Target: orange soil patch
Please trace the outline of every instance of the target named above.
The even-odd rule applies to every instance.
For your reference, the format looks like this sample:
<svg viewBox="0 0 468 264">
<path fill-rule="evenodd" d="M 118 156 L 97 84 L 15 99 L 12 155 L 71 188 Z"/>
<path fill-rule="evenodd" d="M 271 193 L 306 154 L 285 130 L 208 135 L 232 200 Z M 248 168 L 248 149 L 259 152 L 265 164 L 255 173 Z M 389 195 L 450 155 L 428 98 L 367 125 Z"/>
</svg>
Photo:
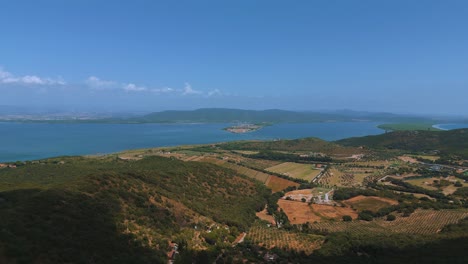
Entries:
<svg viewBox="0 0 468 264">
<path fill-rule="evenodd" d="M 282 200 L 282 199 L 277 202 L 281 209 L 285 212 L 289 219 L 292 224 L 300 224 L 308 222 L 312 223 L 316 221 L 318 222 L 332 218 L 336 218 L 340 219 L 343 215 L 348 215 L 355 219 L 357 218 L 357 213 L 350 208 L 346 207 L 333 206 L 329 205 L 311 204 L 310 206 L 306 203 L 294 201 Z"/>
<path fill-rule="evenodd" d="M 283 190 L 288 187 L 291 186 L 299 186 L 299 184 L 292 181 L 291 181 L 275 176 L 272 175 L 266 180 L 265 185 L 271 189 L 272 189 L 273 192 L 277 192 Z"/>
<path fill-rule="evenodd" d="M 244 232 L 240 234 L 239 235 L 235 240 L 233 243 L 233 244 L 237 244 L 243 242 L 245 237 L 246 237 L 247 233 Z"/>
<path fill-rule="evenodd" d="M 314 210 L 315 211 L 324 217 L 329 218 L 334 218 L 341 219 L 343 215 L 348 215 L 355 219 L 358 217 L 358 214 L 352 209 L 348 207 L 344 207 L 327 205 L 317 204 L 313 204 L 312 206 Z"/>
<path fill-rule="evenodd" d="M 256 213 L 256 216 L 262 220 L 270 222 L 272 225 L 276 225 L 274 218 L 272 215 L 268 215 L 266 209 L 265 209 L 261 211 Z"/>
<path fill-rule="evenodd" d="M 307 201 L 311 201 L 313 197 L 312 190 L 313 189 L 302 189 L 304 190 L 299 190 L 291 191 L 285 194 L 284 197 L 288 197 L 288 201 L 289 199 L 297 201 L 302 201 L 302 199 L 305 199 Z"/>
<path fill-rule="evenodd" d="M 285 196 L 292 195 L 311 195 L 312 193 L 312 189 L 300 189 L 302 190 L 297 190 L 291 191 L 286 193 Z"/>
<path fill-rule="evenodd" d="M 354 197 L 347 200 L 344 202 L 355 202 L 364 200 L 369 199 L 377 200 L 388 203 L 391 205 L 395 205 L 398 204 L 398 201 L 388 198 L 373 196 L 366 196 L 361 195 Z"/>
</svg>

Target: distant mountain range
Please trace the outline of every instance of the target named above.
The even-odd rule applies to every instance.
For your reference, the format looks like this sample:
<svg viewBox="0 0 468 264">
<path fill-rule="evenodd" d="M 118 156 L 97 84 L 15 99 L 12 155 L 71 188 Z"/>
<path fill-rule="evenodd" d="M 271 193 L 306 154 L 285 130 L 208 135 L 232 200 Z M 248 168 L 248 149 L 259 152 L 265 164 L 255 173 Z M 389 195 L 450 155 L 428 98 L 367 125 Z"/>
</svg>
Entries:
<svg viewBox="0 0 468 264">
<path fill-rule="evenodd" d="M 152 113 L 147 115 L 126 120 L 131 122 L 144 123 L 168 123 L 191 122 L 210 123 L 233 122 L 242 122 L 259 123 L 263 122 L 274 123 L 295 123 L 318 122 L 359 121 L 396 122 L 424 122 L 429 123 L 442 121 L 442 118 L 434 118 L 422 116 L 410 115 L 401 115 L 389 113 L 379 113 L 348 111 L 342 110 L 334 112 L 305 112 L 281 110 L 277 109 L 263 110 L 247 110 L 219 108 L 204 108 L 202 109 L 183 111 L 165 111 Z"/>
<path fill-rule="evenodd" d="M 322 122 L 343 122 L 368 121 L 398 123 L 432 123 L 455 122 L 468 122 L 468 118 L 452 118 L 423 116 L 386 113 L 361 112 L 349 110 L 342 110 L 330 112 L 306 112 L 281 110 L 277 109 L 263 110 L 250 110 L 219 108 L 203 108 L 195 110 L 173 110 L 157 112 L 139 116 L 129 117 L 99 118 L 82 120 L 70 119 L 66 119 L 58 120 L 57 118 L 45 119 L 41 121 L 52 122 L 82 122 L 105 123 L 234 123 L 238 122 L 249 123 L 299 123 Z M 26 118 L 20 121 L 31 121 Z M 42 120 L 33 120 L 36 122 Z"/>
</svg>

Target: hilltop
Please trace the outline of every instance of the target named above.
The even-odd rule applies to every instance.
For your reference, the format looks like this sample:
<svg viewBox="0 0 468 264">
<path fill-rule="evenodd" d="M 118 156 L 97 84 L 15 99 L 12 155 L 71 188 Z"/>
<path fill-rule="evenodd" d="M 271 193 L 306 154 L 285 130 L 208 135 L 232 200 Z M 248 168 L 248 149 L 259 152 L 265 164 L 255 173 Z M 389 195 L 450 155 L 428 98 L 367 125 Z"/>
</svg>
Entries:
<svg viewBox="0 0 468 264">
<path fill-rule="evenodd" d="M 415 152 L 439 152 L 446 155 L 459 155 L 464 158 L 468 158 L 468 129 L 455 129 L 457 130 L 441 131 L 426 131 L 422 130 L 414 131 L 396 131 L 378 135 L 352 138 L 340 140 L 335 142 L 344 146 L 355 146 L 353 147 L 364 146 L 376 149 L 397 149 Z"/>
</svg>

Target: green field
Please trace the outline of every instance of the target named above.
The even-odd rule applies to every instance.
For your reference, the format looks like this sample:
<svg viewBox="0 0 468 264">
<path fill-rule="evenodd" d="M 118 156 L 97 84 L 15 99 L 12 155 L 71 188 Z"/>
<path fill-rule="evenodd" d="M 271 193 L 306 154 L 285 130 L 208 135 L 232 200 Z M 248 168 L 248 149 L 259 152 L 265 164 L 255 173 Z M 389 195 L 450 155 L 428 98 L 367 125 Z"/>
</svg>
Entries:
<svg viewBox="0 0 468 264">
<path fill-rule="evenodd" d="M 321 170 L 315 169 L 312 165 L 308 164 L 303 164 L 290 162 L 286 162 L 266 169 L 267 170 L 273 172 L 282 174 L 291 177 L 310 181 L 316 176 L 320 173 Z"/>
<path fill-rule="evenodd" d="M 378 197 L 362 197 L 362 199 L 357 199 L 355 200 L 351 199 L 344 202 L 349 205 L 354 209 L 358 211 L 370 210 L 371 211 L 376 212 L 380 209 L 391 205 L 391 200 L 390 202 L 385 200 Z"/>
</svg>

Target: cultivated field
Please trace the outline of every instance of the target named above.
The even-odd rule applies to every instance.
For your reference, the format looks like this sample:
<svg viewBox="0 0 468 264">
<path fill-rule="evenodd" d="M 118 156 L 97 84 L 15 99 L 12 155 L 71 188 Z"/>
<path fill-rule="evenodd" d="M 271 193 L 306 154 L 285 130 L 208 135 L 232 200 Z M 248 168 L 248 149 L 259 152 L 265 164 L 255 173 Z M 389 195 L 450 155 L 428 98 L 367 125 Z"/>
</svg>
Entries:
<svg viewBox="0 0 468 264">
<path fill-rule="evenodd" d="M 397 215 L 397 219 L 394 221 L 387 221 L 383 219 L 377 219 L 371 222 L 361 221 L 344 222 L 342 221 L 311 223 L 310 228 L 321 230 L 326 230 L 330 232 L 340 232 L 344 231 L 358 234 L 371 232 L 376 233 L 388 233 L 392 232 L 397 233 L 420 234 L 434 234 L 438 232 L 446 225 L 455 223 L 468 216 L 468 212 L 459 210 L 423 210 L 419 209 L 408 217 L 402 217 L 401 215 Z"/>
<path fill-rule="evenodd" d="M 439 190 L 439 187 L 434 186 L 434 181 L 446 180 L 450 182 L 450 184 L 449 185 L 440 187 L 440 188 L 445 195 L 447 195 L 451 194 L 457 190 L 457 189 L 459 189 L 452 184 L 458 181 L 465 187 L 468 187 L 468 183 L 465 182 L 461 179 L 457 178 L 453 176 L 450 176 L 445 178 L 437 177 L 428 178 L 406 179 L 405 181 L 411 184 L 428 189 L 429 190 Z"/>
<path fill-rule="evenodd" d="M 323 236 L 314 235 L 297 233 L 290 232 L 272 227 L 266 227 L 264 224 L 258 223 L 251 228 L 247 234 L 246 239 L 252 241 L 253 243 L 270 249 L 276 247 L 285 250 L 298 252 L 302 251 L 308 255 L 312 253 L 316 249 L 320 248 L 324 240 Z"/>
<path fill-rule="evenodd" d="M 291 186 L 299 186 L 299 184 L 295 182 L 290 181 L 276 176 L 271 175 L 267 180 L 265 183 L 265 185 L 271 189 L 272 189 L 273 192 L 277 192 L 283 190 L 288 187 Z"/>
<path fill-rule="evenodd" d="M 272 215 L 268 215 L 267 212 L 266 207 L 265 209 L 261 211 L 256 213 L 256 216 L 260 219 L 268 222 L 272 224 L 272 225 L 276 225 L 274 218 Z"/>
<path fill-rule="evenodd" d="M 328 205 L 314 204 L 309 204 L 304 202 L 290 201 L 281 199 L 277 202 L 281 209 L 285 212 L 289 219 L 292 224 L 302 224 L 308 222 L 310 223 L 324 221 L 332 219 L 341 219 L 343 215 L 348 215 L 355 219 L 357 218 L 357 213 L 353 210 L 351 208 Z"/>
<path fill-rule="evenodd" d="M 335 168 L 331 168 L 322 176 L 318 182 L 319 184 L 330 187 L 333 186 L 341 186 L 340 183 L 340 179 L 343 175 L 343 173 Z"/>
<path fill-rule="evenodd" d="M 271 167 L 267 168 L 266 170 L 273 172 L 282 174 L 291 177 L 305 180 L 310 181 L 315 177 L 321 172 L 321 170 L 315 169 L 313 165 L 308 164 L 304 164 L 291 162 L 285 162 L 278 165 Z"/>
<path fill-rule="evenodd" d="M 248 164 L 251 167 L 259 169 L 263 169 L 263 170 L 273 166 L 275 166 L 282 163 L 281 161 L 264 160 L 260 159 L 255 159 L 243 157 L 242 159 L 242 163 Z"/>
<path fill-rule="evenodd" d="M 350 166 L 367 167 L 382 167 L 382 166 L 386 168 L 386 167 L 390 166 L 393 161 L 385 160 L 378 160 L 374 161 L 360 161 L 348 163 Z"/>
<path fill-rule="evenodd" d="M 398 204 L 398 202 L 394 200 L 386 198 L 379 197 L 373 196 L 364 196 L 360 195 L 347 200 L 343 201 L 343 203 L 358 211 L 369 210 L 375 212 L 382 208 Z"/>
<path fill-rule="evenodd" d="M 226 160 L 219 159 L 211 157 L 203 157 L 203 158 L 198 160 L 198 161 L 211 163 L 228 168 L 232 169 L 237 172 L 246 176 L 257 180 L 263 183 L 268 187 L 274 192 L 280 191 L 290 186 L 299 186 L 299 184 L 279 177 L 249 168 L 229 162 Z"/>
</svg>

